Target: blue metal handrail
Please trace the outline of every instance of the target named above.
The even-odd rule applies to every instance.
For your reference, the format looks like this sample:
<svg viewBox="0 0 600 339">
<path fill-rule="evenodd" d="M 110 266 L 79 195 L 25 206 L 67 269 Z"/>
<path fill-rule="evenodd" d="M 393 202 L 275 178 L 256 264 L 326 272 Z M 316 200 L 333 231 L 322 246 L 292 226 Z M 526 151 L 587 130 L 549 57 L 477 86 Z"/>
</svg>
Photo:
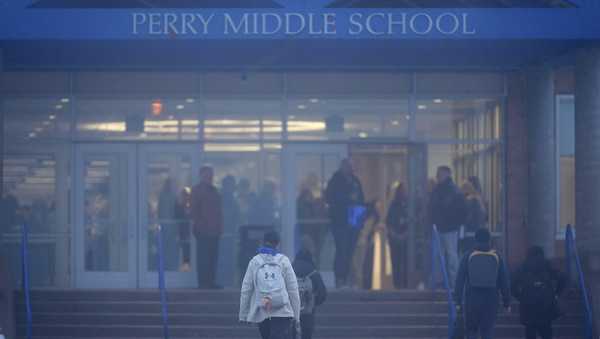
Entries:
<svg viewBox="0 0 600 339">
<path fill-rule="evenodd" d="M 164 339 L 169 339 L 168 311 L 168 305 L 166 291 L 165 278 L 164 261 L 163 244 L 162 231 L 162 227 L 160 224 L 157 231 L 158 263 L 158 280 L 160 295 L 163 329 L 163 333 Z"/>
<path fill-rule="evenodd" d="M 456 309 L 451 288 L 450 287 L 448 273 L 445 258 L 443 253 L 441 250 L 441 243 L 438 229 L 436 225 L 433 225 L 432 240 L 432 244 L 431 248 L 432 252 L 432 267 L 431 271 L 432 279 L 432 288 L 435 288 L 435 281 L 433 277 L 435 273 L 435 258 L 439 259 L 444 286 L 447 292 L 448 308 L 448 339 L 452 339 L 455 331 L 455 323 L 457 318 Z"/>
<path fill-rule="evenodd" d="M 565 240 L 566 260 L 566 264 L 567 274 L 571 275 L 571 260 L 574 260 L 577 271 L 577 275 L 579 287 L 584 302 L 585 320 L 584 327 L 585 325 L 585 339 L 593 339 L 593 314 L 591 304 L 590 302 L 582 268 L 580 260 L 576 246 L 573 227 L 569 224 L 566 228 Z"/>
<path fill-rule="evenodd" d="M 32 312 L 30 294 L 30 287 L 29 254 L 28 246 L 29 240 L 29 232 L 28 225 L 24 223 L 21 229 L 22 233 L 21 246 L 21 261 L 23 285 L 24 294 L 25 298 L 26 314 L 26 338 L 31 339 L 32 335 Z"/>
</svg>

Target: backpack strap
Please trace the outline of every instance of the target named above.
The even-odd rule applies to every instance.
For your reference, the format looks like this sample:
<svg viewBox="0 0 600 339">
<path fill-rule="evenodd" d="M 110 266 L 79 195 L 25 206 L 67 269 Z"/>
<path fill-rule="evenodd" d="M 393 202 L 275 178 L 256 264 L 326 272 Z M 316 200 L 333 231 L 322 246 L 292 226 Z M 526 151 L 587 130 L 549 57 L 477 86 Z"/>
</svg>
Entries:
<svg viewBox="0 0 600 339">
<path fill-rule="evenodd" d="M 499 264 L 500 260 L 498 255 L 495 250 L 485 251 L 474 250 L 469 256 L 469 260 L 471 260 L 474 256 L 479 255 L 483 255 L 490 256 L 494 257 L 497 263 Z"/>
<path fill-rule="evenodd" d="M 318 272 L 315 270 L 312 271 L 308 274 L 302 277 L 298 277 L 302 279 L 310 278 L 315 274 Z"/>
</svg>

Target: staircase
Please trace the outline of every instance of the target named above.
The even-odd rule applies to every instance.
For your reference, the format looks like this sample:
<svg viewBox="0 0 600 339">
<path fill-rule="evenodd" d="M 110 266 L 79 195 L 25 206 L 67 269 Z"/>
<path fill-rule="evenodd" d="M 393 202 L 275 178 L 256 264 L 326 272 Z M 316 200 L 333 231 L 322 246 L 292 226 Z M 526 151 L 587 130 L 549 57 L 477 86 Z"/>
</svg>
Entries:
<svg viewBox="0 0 600 339">
<path fill-rule="evenodd" d="M 162 322 L 159 295 L 156 290 L 47 290 L 32 292 L 33 334 L 34 339 L 109 339 L 142 338 L 147 339 L 162 338 Z M 331 292 L 326 304 L 318 310 L 317 327 L 315 338 L 354 338 L 358 339 L 375 338 L 447 338 L 447 306 L 444 293 L 407 291 L 393 292 Z M 170 338 L 259 338 L 258 332 L 255 326 L 241 324 L 237 322 L 239 295 L 237 291 L 171 290 L 168 295 L 170 318 Z M 556 322 L 554 338 L 569 339 L 581 338 L 583 319 L 581 313 L 581 307 L 577 298 L 571 298 L 564 308 L 568 315 Z M 519 324 L 515 306 L 512 314 L 504 314 L 499 317 L 495 334 L 495 338 L 522 338 L 524 330 Z M 20 338 L 25 338 L 25 308 L 23 297 L 19 293 L 17 306 L 18 330 Z"/>
</svg>

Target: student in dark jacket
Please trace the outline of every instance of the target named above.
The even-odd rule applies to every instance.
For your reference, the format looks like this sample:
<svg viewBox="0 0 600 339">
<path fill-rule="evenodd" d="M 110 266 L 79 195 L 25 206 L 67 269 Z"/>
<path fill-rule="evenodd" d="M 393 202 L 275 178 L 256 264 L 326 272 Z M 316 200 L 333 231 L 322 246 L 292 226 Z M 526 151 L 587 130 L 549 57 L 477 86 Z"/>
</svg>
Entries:
<svg viewBox="0 0 600 339">
<path fill-rule="evenodd" d="M 407 275 L 407 243 L 408 221 L 409 216 L 408 209 L 408 199 L 406 190 L 401 182 L 395 190 L 394 197 L 388 209 L 386 220 L 387 233 L 391 254 L 393 279 L 394 287 L 397 289 L 405 288 Z"/>
<path fill-rule="evenodd" d="M 474 249 L 468 252 L 461 261 L 456 282 L 455 297 L 457 308 L 463 312 L 465 329 L 467 339 L 476 339 L 480 335 L 482 339 L 491 339 L 496 319 L 501 294 L 504 308 L 510 313 L 510 295 L 508 277 L 502 258 L 492 250 L 490 232 L 484 228 L 476 230 L 475 237 L 476 244 Z"/>
<path fill-rule="evenodd" d="M 341 163 L 340 168 L 332 177 L 329 181 L 325 193 L 331 225 L 331 229 L 335 244 L 334 270 L 336 282 L 336 287 L 346 287 L 350 282 L 348 281 L 352 259 L 354 252 L 358 234 L 357 230 L 350 225 L 348 218 L 350 208 L 357 205 L 364 205 L 364 196 L 361 183 L 355 174 L 350 159 L 344 159 Z"/>
<path fill-rule="evenodd" d="M 293 263 L 293 268 L 296 274 L 299 284 L 301 303 L 300 321 L 301 339 L 311 339 L 315 328 L 315 322 L 316 308 L 325 302 L 327 295 L 327 290 L 322 278 L 314 263 L 312 252 L 313 246 L 310 239 L 304 237 L 302 249 L 298 252 Z M 302 290 L 302 279 L 309 278 L 312 286 L 312 291 L 306 295 L 310 296 L 311 293 L 314 300 L 308 302 L 303 299 L 303 293 L 307 292 Z"/>
<path fill-rule="evenodd" d="M 464 195 L 456 185 L 452 178 L 452 172 L 450 168 L 446 166 L 438 166 L 436 177 L 437 183 L 431 195 L 430 206 L 431 221 L 439 230 L 441 250 L 445 258 L 448 272 L 450 287 L 453 289 L 459 262 L 458 245 L 460 227 L 464 224 L 466 217 L 466 205 Z"/>
<path fill-rule="evenodd" d="M 480 228 L 485 227 L 488 217 L 485 200 L 471 180 L 476 177 L 471 177 L 462 185 L 461 190 L 465 196 L 466 210 L 466 214 L 464 226 L 465 235 L 461 242 L 461 253 L 464 253 L 473 248 L 475 244 L 474 237 L 474 232 Z"/>
<path fill-rule="evenodd" d="M 520 301 L 520 318 L 521 322 L 526 328 L 526 339 L 536 339 L 538 334 L 542 339 L 551 339 L 553 335 L 552 330 L 552 323 L 560 314 L 557 301 L 558 297 L 565 288 L 567 281 L 566 277 L 558 271 L 552 268 L 550 263 L 545 257 L 543 249 L 537 245 L 529 249 L 526 260 L 519 268 L 513 277 L 512 286 L 513 295 Z"/>
</svg>

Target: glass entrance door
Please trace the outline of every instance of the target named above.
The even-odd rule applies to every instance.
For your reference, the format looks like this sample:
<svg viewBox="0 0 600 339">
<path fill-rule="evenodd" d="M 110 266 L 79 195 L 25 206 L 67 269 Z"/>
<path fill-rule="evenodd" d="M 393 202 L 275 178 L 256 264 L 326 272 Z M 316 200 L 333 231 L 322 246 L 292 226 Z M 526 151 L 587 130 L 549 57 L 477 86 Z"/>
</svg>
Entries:
<svg viewBox="0 0 600 339">
<path fill-rule="evenodd" d="M 76 258 L 75 281 L 77 287 L 90 288 L 117 288 L 156 287 L 158 283 L 157 270 L 158 255 L 157 236 L 158 226 L 162 226 L 164 260 L 167 286 L 171 288 L 192 287 L 196 286 L 194 246 L 189 221 L 189 203 L 192 181 L 196 176 L 199 154 L 193 145 L 178 145 L 90 144 L 76 146 L 74 203 L 75 209 L 75 242 Z"/>
<path fill-rule="evenodd" d="M 102 288 L 131 288 L 136 287 L 137 260 L 136 251 L 137 246 L 136 237 L 137 210 L 135 146 L 122 144 L 106 144 L 102 145 L 76 145 L 74 205 L 75 229 L 75 281 L 77 287 Z"/>
<path fill-rule="evenodd" d="M 328 181 L 339 167 L 340 163 L 348 154 L 348 146 L 339 144 L 309 144 L 297 145 L 289 144 L 284 146 L 282 161 L 283 174 L 285 179 L 283 190 L 285 203 L 283 213 L 283 242 L 282 246 L 285 253 L 294 255 L 304 237 L 310 239 L 314 247 L 316 262 L 328 287 L 334 285 L 333 267 L 335 246 L 331 235 L 324 195 Z"/>
<path fill-rule="evenodd" d="M 164 263 L 166 274 L 166 283 L 169 288 L 196 287 L 196 267 L 191 258 L 195 258 L 195 248 L 191 230 L 190 217 L 191 188 L 198 169 L 198 156 L 194 145 L 144 145 L 139 147 L 139 242 L 140 287 L 157 287 L 158 249 L 157 237 L 158 227 L 162 228 Z"/>
</svg>

